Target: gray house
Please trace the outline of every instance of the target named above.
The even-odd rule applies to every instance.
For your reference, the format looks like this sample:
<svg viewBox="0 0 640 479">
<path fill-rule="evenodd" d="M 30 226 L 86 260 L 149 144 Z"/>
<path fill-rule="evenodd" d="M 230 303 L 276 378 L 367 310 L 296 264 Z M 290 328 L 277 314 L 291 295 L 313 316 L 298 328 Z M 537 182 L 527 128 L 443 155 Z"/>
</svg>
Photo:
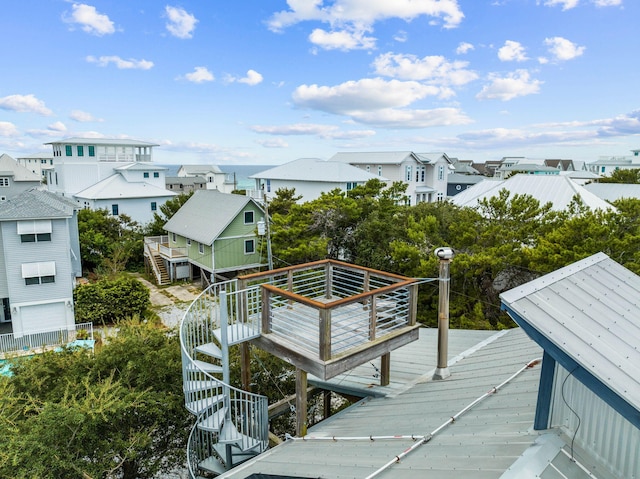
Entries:
<svg viewBox="0 0 640 479">
<path fill-rule="evenodd" d="M 47 191 L 33 189 L 0 203 L 0 296 L 2 303 L 0 310 L 0 323 L 11 323 L 11 331 L 15 337 L 41 332 L 64 330 L 70 331 L 75 330 L 73 302 L 73 290 L 76 278 L 81 276 L 81 266 L 77 214 L 78 206 L 74 201 Z"/>
<path fill-rule="evenodd" d="M 41 176 L 29 170 L 20 164 L 10 156 L 3 153 L 0 157 L 0 201 L 4 201 L 25 191 L 41 185 Z"/>
</svg>

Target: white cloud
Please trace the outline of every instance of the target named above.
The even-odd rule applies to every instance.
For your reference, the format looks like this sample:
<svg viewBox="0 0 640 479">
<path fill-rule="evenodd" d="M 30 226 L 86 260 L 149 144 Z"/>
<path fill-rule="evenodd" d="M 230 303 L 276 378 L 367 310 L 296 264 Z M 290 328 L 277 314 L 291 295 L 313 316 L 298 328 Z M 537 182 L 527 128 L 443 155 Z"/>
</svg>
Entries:
<svg viewBox="0 0 640 479">
<path fill-rule="evenodd" d="M 325 139 L 352 139 L 369 137 L 375 135 L 375 132 L 371 130 L 340 130 L 338 126 L 332 125 L 303 123 L 273 126 L 257 125 L 252 126 L 251 130 L 258 133 L 285 136 L 316 136 Z"/>
<path fill-rule="evenodd" d="M 187 80 L 194 83 L 201 83 L 213 81 L 215 78 L 213 74 L 204 66 L 196 66 L 193 72 L 185 74 L 184 77 Z"/>
<path fill-rule="evenodd" d="M 50 109 L 46 107 L 44 101 L 37 99 L 34 94 L 23 95 L 17 94 L 0 98 L 0 109 L 21 112 L 25 112 L 36 113 L 45 116 L 51 116 L 53 113 Z"/>
<path fill-rule="evenodd" d="M 72 120 L 79 122 L 102 122 L 103 120 L 95 117 L 91 114 L 87 112 L 80 110 L 73 110 L 69 116 Z"/>
<path fill-rule="evenodd" d="M 18 130 L 14 124 L 9 122 L 4 121 L 0 121 L 0 137 L 9 137 L 18 136 L 19 133 Z"/>
<path fill-rule="evenodd" d="M 416 110 L 387 108 L 369 112 L 369 111 L 353 113 L 352 117 L 359 122 L 383 128 L 423 128 L 441 126 L 462 125 L 472 123 L 472 120 L 460 110 L 455 108 L 417 109 Z"/>
<path fill-rule="evenodd" d="M 294 92 L 293 97 L 294 102 L 298 107 L 315 109 L 336 114 L 354 115 L 358 112 L 378 109 L 403 107 L 428 96 L 436 96 L 441 92 L 438 87 L 426 85 L 413 81 L 404 82 L 396 80 L 387 81 L 379 78 L 354 81 L 349 81 L 336 86 L 300 85 Z"/>
<path fill-rule="evenodd" d="M 119 69 L 136 69 L 147 70 L 151 69 L 154 65 L 153 61 L 131 59 L 127 60 L 123 59 L 118 56 L 105 56 L 95 57 L 90 55 L 86 57 L 86 61 L 90 63 L 95 63 L 102 67 L 105 67 L 112 63 Z"/>
<path fill-rule="evenodd" d="M 551 38 L 546 38 L 544 42 L 549 48 L 549 51 L 557 61 L 565 61 L 570 60 L 582 55 L 586 48 L 583 46 L 579 46 L 564 38 L 560 37 L 555 37 Z"/>
<path fill-rule="evenodd" d="M 240 78 L 229 75 L 225 78 L 225 82 L 231 83 L 235 82 L 242 83 L 252 86 L 255 86 L 263 81 L 263 76 L 259 73 L 251 69 L 247 71 L 246 76 Z"/>
<path fill-rule="evenodd" d="M 622 5 L 622 0 L 593 0 L 594 5 L 598 7 L 617 6 Z"/>
<path fill-rule="evenodd" d="M 256 140 L 256 143 L 266 148 L 286 148 L 289 146 L 287 142 L 280 138 L 273 138 L 271 139 L 266 139 Z"/>
<path fill-rule="evenodd" d="M 433 84 L 448 85 L 463 85 L 475 80 L 479 77 L 474 71 L 466 69 L 468 62 L 458 61 L 451 62 L 440 56 L 426 56 L 421 59 L 413 55 L 387 53 L 377 57 L 374 61 L 373 65 L 377 74 L 406 80 L 427 81 Z"/>
<path fill-rule="evenodd" d="M 363 30 L 353 31 L 346 30 L 328 32 L 321 29 L 314 29 L 309 36 L 310 42 L 325 50 L 339 50 L 346 51 L 359 49 L 363 49 L 367 50 L 375 48 L 375 38 L 371 37 L 365 36 L 367 32 Z"/>
<path fill-rule="evenodd" d="M 473 44 L 466 42 L 461 42 L 456 49 L 456 54 L 465 54 L 472 50 L 476 49 L 475 48 Z"/>
<path fill-rule="evenodd" d="M 58 121 L 48 125 L 47 129 L 52 131 L 59 132 L 63 132 L 67 131 L 67 128 L 65 124 L 59 121 Z"/>
<path fill-rule="evenodd" d="M 318 45 L 341 45 L 340 49 L 346 49 L 351 41 L 359 48 L 366 48 L 365 45 L 374 45 L 374 39 L 362 36 L 361 42 L 357 42 L 358 37 L 353 32 L 363 32 L 372 31 L 372 27 L 376 22 L 397 18 L 409 21 L 423 15 L 432 17 L 432 24 L 441 23 L 444 28 L 454 28 L 460 24 L 464 16 L 456 0 L 423 0 L 419 1 L 409 0 L 335 0 L 329 5 L 324 5 L 324 0 L 287 0 L 289 9 L 274 13 L 267 23 L 271 31 L 279 32 L 295 24 L 306 21 L 318 21 L 330 25 L 333 33 L 344 31 L 352 33 L 352 37 L 318 33 L 312 38 L 322 43 Z"/>
<path fill-rule="evenodd" d="M 185 39 L 192 38 L 195 27 L 198 21 L 195 16 L 187 12 L 182 8 L 169 6 L 165 6 L 165 12 L 169 21 L 166 25 L 167 30 L 174 36 L 178 38 Z"/>
<path fill-rule="evenodd" d="M 502 61 L 515 61 L 520 62 L 528 60 L 525 52 L 525 48 L 518 42 L 510 40 L 506 40 L 504 45 L 498 51 L 498 58 Z"/>
<path fill-rule="evenodd" d="M 480 100 L 491 100 L 495 99 L 505 101 L 511 100 L 517 97 L 539 93 L 541 81 L 531 79 L 528 70 L 518 70 L 509 74 L 505 77 L 500 77 L 496 74 L 489 75 L 490 84 L 484 86 L 482 90 L 475 97 Z"/>
<path fill-rule="evenodd" d="M 406 31 L 401 30 L 397 32 L 393 37 L 394 40 L 400 43 L 403 43 L 407 41 L 408 37 L 408 35 Z"/>
<path fill-rule="evenodd" d="M 545 0 L 544 5 L 547 6 L 553 6 L 560 5 L 562 6 L 562 10 L 568 10 L 577 6 L 579 2 L 579 0 Z"/>
<path fill-rule="evenodd" d="M 94 6 L 83 4 L 73 4 L 70 16 L 63 17 L 64 21 L 71 24 L 79 24 L 82 30 L 90 34 L 98 36 L 102 36 L 106 34 L 111 34 L 115 32 L 114 24 L 107 15 L 98 13 Z"/>
</svg>

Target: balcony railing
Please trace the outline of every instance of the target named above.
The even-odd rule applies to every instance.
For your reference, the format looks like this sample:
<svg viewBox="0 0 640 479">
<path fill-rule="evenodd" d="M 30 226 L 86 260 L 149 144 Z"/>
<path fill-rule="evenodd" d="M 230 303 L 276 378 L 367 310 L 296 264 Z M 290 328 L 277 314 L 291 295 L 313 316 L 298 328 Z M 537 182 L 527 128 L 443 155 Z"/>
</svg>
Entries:
<svg viewBox="0 0 640 479">
<path fill-rule="evenodd" d="M 145 247 L 150 251 L 155 251 L 159 253 L 163 256 L 169 259 L 179 258 L 187 256 L 187 249 L 184 247 L 169 247 L 169 238 L 166 234 L 162 236 L 153 236 L 144 238 Z"/>
<path fill-rule="evenodd" d="M 12 333 L 0 334 L 0 358 L 6 358 L 7 356 L 29 354 L 68 344 L 76 340 L 78 331 L 83 330 L 87 332 L 87 339 L 92 340 L 94 339 L 92 323 L 79 323 L 71 330 L 65 329 L 45 330 L 33 332 L 17 337 Z"/>
</svg>

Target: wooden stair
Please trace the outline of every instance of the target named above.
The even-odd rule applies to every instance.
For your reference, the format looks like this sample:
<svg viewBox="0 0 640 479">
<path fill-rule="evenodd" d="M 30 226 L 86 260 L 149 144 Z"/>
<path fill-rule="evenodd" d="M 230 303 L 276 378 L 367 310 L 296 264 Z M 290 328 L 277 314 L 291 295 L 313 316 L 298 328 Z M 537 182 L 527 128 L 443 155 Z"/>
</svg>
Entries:
<svg viewBox="0 0 640 479">
<path fill-rule="evenodd" d="M 156 280 L 159 285 L 170 284 L 170 277 L 168 272 L 165 266 L 165 264 L 161 256 L 157 253 L 152 253 L 152 259 L 156 267 L 153 269 L 160 275 L 156 274 Z"/>
</svg>

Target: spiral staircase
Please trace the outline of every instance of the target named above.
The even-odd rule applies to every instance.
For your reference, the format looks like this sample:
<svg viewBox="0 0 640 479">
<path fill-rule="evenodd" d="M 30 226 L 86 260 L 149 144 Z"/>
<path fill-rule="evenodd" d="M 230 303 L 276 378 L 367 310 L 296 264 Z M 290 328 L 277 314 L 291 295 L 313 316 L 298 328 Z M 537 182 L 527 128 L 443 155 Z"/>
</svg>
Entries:
<svg viewBox="0 0 640 479">
<path fill-rule="evenodd" d="M 260 335 L 260 286 L 239 290 L 237 280 L 214 284 L 200 294 L 186 312 L 180 327 L 185 405 L 188 411 L 197 418 L 189 436 L 187 464 L 192 479 L 212 477 L 220 474 L 266 450 L 268 446 L 268 403 L 266 397 L 248 392 L 230 385 L 229 370 L 229 347 L 256 338 Z"/>
</svg>

